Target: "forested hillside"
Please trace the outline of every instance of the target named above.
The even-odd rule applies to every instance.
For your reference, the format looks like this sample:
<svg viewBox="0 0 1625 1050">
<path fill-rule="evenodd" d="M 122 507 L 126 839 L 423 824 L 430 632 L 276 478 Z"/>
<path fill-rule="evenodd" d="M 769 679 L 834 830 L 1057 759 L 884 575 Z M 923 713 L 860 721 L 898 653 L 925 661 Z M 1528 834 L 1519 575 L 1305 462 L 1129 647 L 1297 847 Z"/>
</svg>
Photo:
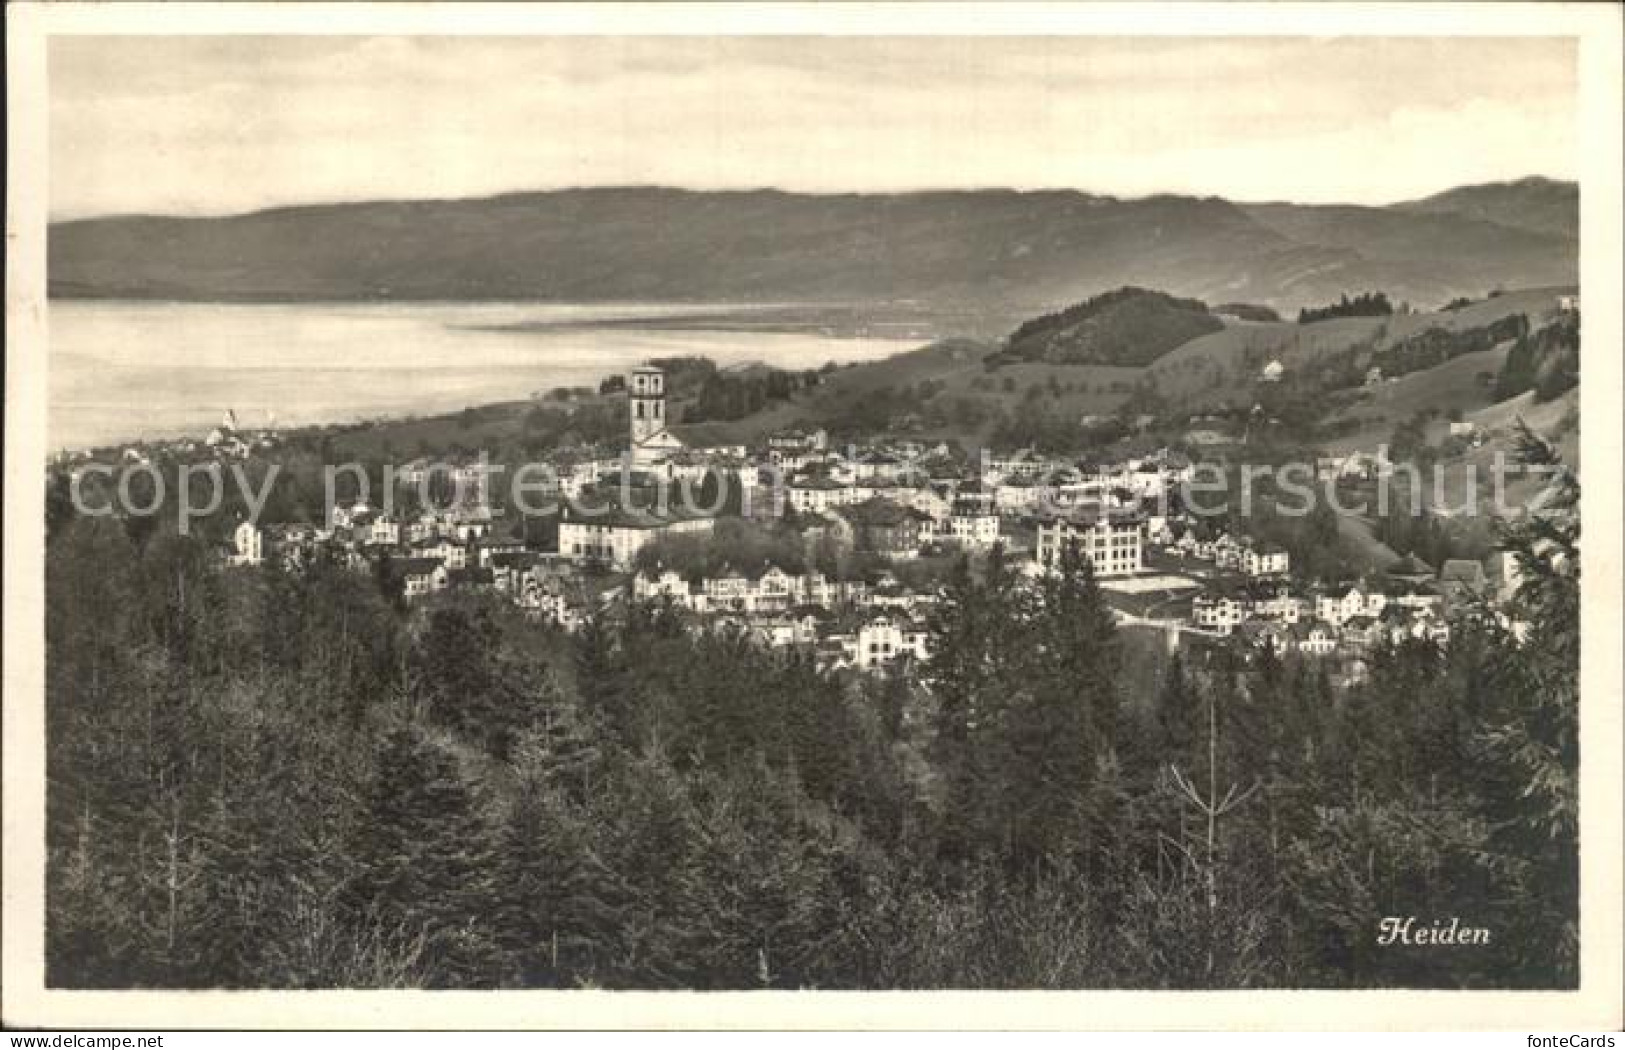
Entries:
<svg viewBox="0 0 1625 1050">
<path fill-rule="evenodd" d="M 1041 361 L 1058 364 L 1086 364 L 1142 366 L 1198 336 L 1223 329 L 1223 323 L 1210 313 L 1205 303 L 1139 288 L 1125 287 L 1023 323 L 1009 336 L 1000 360 Z"/>
</svg>

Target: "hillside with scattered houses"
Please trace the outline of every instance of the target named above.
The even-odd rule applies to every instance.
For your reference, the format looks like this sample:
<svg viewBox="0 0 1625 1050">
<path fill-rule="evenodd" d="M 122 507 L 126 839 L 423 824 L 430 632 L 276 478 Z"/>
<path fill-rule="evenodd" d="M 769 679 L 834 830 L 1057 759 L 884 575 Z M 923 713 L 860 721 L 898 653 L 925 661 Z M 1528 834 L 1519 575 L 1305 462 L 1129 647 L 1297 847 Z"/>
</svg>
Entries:
<svg viewBox="0 0 1625 1050">
<path fill-rule="evenodd" d="M 1578 360 L 1576 321 L 1562 304 L 1577 301 L 1571 286 L 1534 288 L 1483 295 L 1446 309 L 1338 318 L 1310 323 L 1245 321 L 1203 313 L 1219 327 L 1188 339 L 1143 365 L 1059 362 L 1011 353 L 1011 344 L 1063 330 L 1067 311 L 1017 324 L 1005 340 L 950 338 L 872 362 L 793 373 L 758 367 L 718 370 L 708 362 L 680 364 L 673 392 L 673 421 L 712 442 L 751 442 L 790 427 L 825 427 L 838 439 L 877 433 L 955 441 L 966 447 L 1054 442 L 1102 445 L 1134 437 L 1142 417 L 1155 418 L 1165 437 L 1200 428 L 1199 417 L 1213 413 L 1232 427 L 1258 404 L 1299 421 L 1289 426 L 1294 441 L 1339 448 L 1373 447 L 1413 412 L 1437 410 L 1436 430 L 1444 426 L 1443 413 L 1482 411 L 1543 381 L 1548 397 L 1570 398 Z M 538 448 L 562 441 L 613 442 L 621 436 L 615 391 L 568 390 L 442 416 L 347 427 L 334 441 L 338 451 L 376 455 L 461 447 Z M 1503 376 L 1509 356 L 1525 330 L 1517 375 Z M 1174 297 L 1136 290 L 1132 300 L 1159 303 Z M 1133 342 L 1145 334 L 1125 325 L 1121 336 Z M 1164 316 L 1160 305 L 1151 312 L 1153 332 Z M 1383 382 L 1367 383 L 1375 367 Z"/>
</svg>

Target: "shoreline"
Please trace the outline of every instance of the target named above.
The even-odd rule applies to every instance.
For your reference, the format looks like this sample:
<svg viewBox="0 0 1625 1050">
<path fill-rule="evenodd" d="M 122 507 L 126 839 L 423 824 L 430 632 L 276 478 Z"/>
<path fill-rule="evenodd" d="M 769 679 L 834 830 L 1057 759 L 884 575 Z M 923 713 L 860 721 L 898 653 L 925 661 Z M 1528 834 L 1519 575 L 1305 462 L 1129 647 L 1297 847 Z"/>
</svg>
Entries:
<svg viewBox="0 0 1625 1050">
<path fill-rule="evenodd" d="M 535 367 L 507 369 L 512 381 L 501 384 L 477 381 L 491 370 L 474 361 L 450 361 L 421 397 L 370 407 L 368 398 L 331 406 L 341 411 L 308 415 L 298 410 L 299 400 L 273 406 L 284 430 L 342 431 L 449 416 L 465 410 L 538 403 L 554 390 L 597 383 L 635 363 L 623 359 L 633 352 L 650 357 L 700 355 L 727 367 L 740 364 L 742 355 L 764 365 L 790 370 L 853 357 L 880 360 L 918 348 L 932 337 L 887 330 L 863 333 L 841 319 L 853 317 L 850 305 L 715 303 L 561 303 L 500 301 L 464 302 L 330 300 L 294 303 L 58 298 L 47 306 L 62 306 L 61 322 L 84 316 L 104 326 L 98 338 L 119 339 L 121 310 L 144 331 L 171 311 L 207 316 L 219 308 L 220 334 L 296 331 L 280 319 L 283 313 L 335 318 L 387 333 L 396 322 L 439 329 L 451 339 L 483 338 L 486 346 L 501 345 L 492 336 L 511 335 L 499 357 L 536 356 Z M 167 422 L 149 412 L 133 413 L 128 427 L 108 426 L 109 420 L 97 420 L 94 407 L 77 404 L 87 395 L 54 386 L 47 400 L 47 445 L 52 456 L 103 452 L 203 438 L 224 406 L 257 418 L 263 405 L 236 401 L 229 393 L 214 394 Z M 602 346 L 607 354 L 601 359 L 578 355 L 556 376 L 545 361 L 556 345 Z M 51 338 L 46 354 L 53 370 L 84 371 L 86 364 L 69 365 L 68 356 L 81 347 L 65 336 Z M 225 384 L 206 378 L 218 354 L 211 353 L 198 364 L 200 380 L 212 389 Z M 526 332 L 535 334 L 537 354 L 532 356 Z M 262 329 L 258 308 L 267 308 L 264 323 L 275 327 Z M 802 356 L 799 343 L 818 344 Z M 669 355 L 659 349 L 667 341 L 674 345 Z M 772 336 L 754 346 L 751 336 Z M 184 357 L 171 362 L 185 372 Z"/>
</svg>

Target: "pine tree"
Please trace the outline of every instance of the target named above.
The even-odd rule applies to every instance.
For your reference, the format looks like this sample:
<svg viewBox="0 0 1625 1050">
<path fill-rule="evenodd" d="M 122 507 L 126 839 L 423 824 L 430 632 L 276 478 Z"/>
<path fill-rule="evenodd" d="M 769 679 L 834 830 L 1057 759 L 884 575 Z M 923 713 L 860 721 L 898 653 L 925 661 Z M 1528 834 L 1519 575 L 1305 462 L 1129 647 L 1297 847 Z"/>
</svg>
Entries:
<svg viewBox="0 0 1625 1050">
<path fill-rule="evenodd" d="M 1155 720 L 1158 758 L 1160 762 L 1188 762 L 1198 737 L 1200 718 L 1200 696 L 1186 669 L 1183 655 L 1176 650 L 1166 667 L 1161 688 L 1155 702 Z"/>
<path fill-rule="evenodd" d="M 563 714 L 542 729 L 524 735 L 514 747 L 515 797 L 499 832 L 500 886 L 498 890 L 496 924 L 512 973 L 524 987 L 567 987 L 593 976 L 597 953 L 615 919 L 614 874 L 604 870 L 594 847 L 595 830 L 587 807 L 592 783 L 601 783 L 606 774 L 589 725 Z"/>
<path fill-rule="evenodd" d="M 1115 753 L 1119 701 L 1116 685 L 1121 660 L 1113 623 L 1093 576 L 1092 563 L 1071 543 L 1061 553 L 1054 571 L 1040 579 L 1024 629 L 1029 642 L 1018 650 L 1027 656 L 1019 673 L 1021 683 L 1004 725 L 1013 764 L 1006 772 L 1006 790 L 1016 823 L 1016 856 L 1029 860 L 1085 843 L 1093 783 L 1099 764 Z"/>
<path fill-rule="evenodd" d="M 431 613 L 427 627 L 412 652 L 411 664 L 419 691 L 426 701 L 428 714 L 433 722 L 455 730 L 474 740 L 498 757 L 503 757 L 525 719 L 523 692 L 513 680 L 518 673 L 501 665 L 498 631 L 488 608 L 481 606 L 470 610 L 460 607 L 437 608 Z"/>
<path fill-rule="evenodd" d="M 630 672 L 618 632 L 602 610 L 596 610 L 585 617 L 571 639 L 576 692 L 581 698 L 585 715 L 600 721 L 621 746 L 632 747 L 634 729 Z"/>
<path fill-rule="evenodd" d="M 425 962 L 432 984 L 450 987 L 479 987 L 493 984 L 497 977 L 496 953 L 485 915 L 495 893 L 491 835 L 451 753 L 424 740 L 411 728 L 398 728 L 389 734 L 380 750 L 367 820 L 358 830 L 352 847 L 362 869 L 346 895 L 357 916 L 398 922 L 423 933 L 426 941 Z"/>
<path fill-rule="evenodd" d="M 1485 786 L 1490 797 L 1487 815 L 1496 831 L 1491 845 L 1511 875 L 1511 895 L 1527 904 L 1516 910 L 1517 942 L 1525 948 L 1512 974 L 1521 984 L 1572 987 L 1578 975 L 1578 840 L 1580 544 L 1579 482 L 1550 445 L 1525 427 L 1519 435 L 1519 453 L 1526 463 L 1551 470 L 1546 507 L 1503 531 L 1502 546 L 1516 555 L 1523 579 L 1511 604 L 1514 615 L 1528 621 L 1526 638 L 1512 637 L 1488 648 L 1500 656 L 1490 664 L 1491 698 L 1474 738 L 1499 778 Z"/>
<path fill-rule="evenodd" d="M 932 634 L 925 674 L 936 700 L 930 753 L 942 779 L 940 848 L 946 860 L 961 860 L 1007 841 L 1012 828 L 1005 818 L 1012 800 L 1000 794 L 1003 772 L 1011 766 L 1003 729 L 1004 711 L 1023 682 L 1009 670 L 1019 646 L 1018 603 L 1013 579 L 1005 566 L 1002 549 L 996 547 L 987 560 L 981 580 L 975 578 L 968 557 L 957 560 L 929 620 Z"/>
<path fill-rule="evenodd" d="M 1520 336 L 1509 351 L 1496 380 L 1493 394 L 1494 400 L 1499 401 L 1513 397 L 1532 388 L 1536 378 L 1536 351 L 1528 337 Z"/>
<path fill-rule="evenodd" d="M 399 611 L 405 609 L 405 578 L 397 568 L 390 553 L 386 550 L 379 557 L 374 567 L 374 579 L 378 592 L 386 602 Z"/>
</svg>

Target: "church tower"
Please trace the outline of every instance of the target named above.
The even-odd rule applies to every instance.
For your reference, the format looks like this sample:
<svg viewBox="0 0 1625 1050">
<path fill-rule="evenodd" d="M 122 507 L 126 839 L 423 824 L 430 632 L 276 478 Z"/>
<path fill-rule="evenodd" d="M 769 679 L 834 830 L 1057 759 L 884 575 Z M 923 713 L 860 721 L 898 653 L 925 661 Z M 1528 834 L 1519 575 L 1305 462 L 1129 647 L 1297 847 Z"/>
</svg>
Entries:
<svg viewBox="0 0 1625 1050">
<path fill-rule="evenodd" d="M 638 447 L 666 430 L 664 379 L 663 372 L 657 368 L 645 366 L 633 369 L 628 384 L 630 408 L 630 441 L 635 455 Z"/>
</svg>

